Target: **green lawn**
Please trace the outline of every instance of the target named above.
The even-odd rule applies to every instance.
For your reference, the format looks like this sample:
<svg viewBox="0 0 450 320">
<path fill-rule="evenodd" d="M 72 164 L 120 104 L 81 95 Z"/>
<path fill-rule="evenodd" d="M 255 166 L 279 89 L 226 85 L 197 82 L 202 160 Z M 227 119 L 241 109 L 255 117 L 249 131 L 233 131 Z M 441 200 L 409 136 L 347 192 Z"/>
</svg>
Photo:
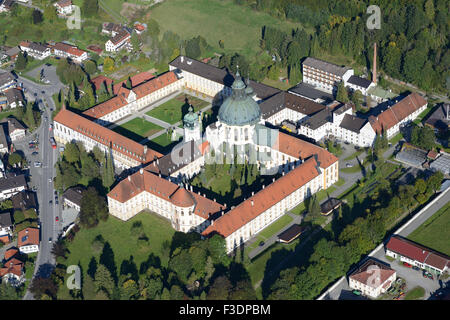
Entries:
<svg viewBox="0 0 450 320">
<path fill-rule="evenodd" d="M 406 293 L 404 300 L 418 300 L 422 298 L 425 294 L 425 292 L 424 288 L 418 286 Z"/>
<path fill-rule="evenodd" d="M 319 202 L 319 203 L 336 190 L 336 186 L 332 186 L 328 188 L 329 189 L 318 191 L 320 192 L 316 193 L 317 199 Z M 291 210 L 289 211 L 295 214 L 299 214 L 304 213 L 302 212 L 306 210 L 306 206 L 304 201 Z"/>
<path fill-rule="evenodd" d="M 114 127 L 113 131 L 117 132 L 133 140 L 138 142 L 149 136 L 165 129 L 151 122 L 145 120 L 141 118 L 136 118 L 120 126 Z"/>
<path fill-rule="evenodd" d="M 394 145 L 398 143 L 403 137 L 402 133 L 400 131 L 399 133 L 394 136 L 394 137 L 389 140 L 390 144 L 391 142 L 393 146 Z"/>
<path fill-rule="evenodd" d="M 287 225 L 292 222 L 293 218 L 290 215 L 286 214 L 279 218 L 278 220 L 271 224 L 260 232 L 259 235 L 267 239 L 277 233 L 283 228 Z"/>
<path fill-rule="evenodd" d="M 438 211 L 426 221 L 418 228 L 408 236 L 409 239 L 450 256 L 450 240 L 448 232 L 450 229 L 450 202 Z"/>
<path fill-rule="evenodd" d="M 246 7 L 234 4 L 232 0 L 197 0 L 193 1 L 177 0 L 165 1 L 151 9 L 151 18 L 155 19 L 159 24 L 162 34 L 168 30 L 175 32 L 184 39 L 188 39 L 200 35 L 205 38 L 207 42 L 217 50 L 232 53 L 237 52 L 249 56 L 253 56 L 259 49 L 259 43 L 261 36 L 262 26 L 267 25 L 285 31 L 289 32 L 293 29 L 302 28 L 302 24 L 286 21 L 282 21 L 266 13 L 256 11 Z M 219 49 L 218 40 L 224 40 L 224 49 Z M 306 32 L 311 32 L 310 28 Z"/>
<path fill-rule="evenodd" d="M 0 112 L 0 120 L 4 119 L 5 118 L 6 118 L 11 115 L 15 116 L 16 114 L 16 109 L 14 109 L 12 110 Z"/>
<path fill-rule="evenodd" d="M 168 101 L 146 113 L 148 115 L 157 118 L 170 124 L 174 124 L 182 120 L 183 115 L 187 113 L 189 106 L 185 103 L 186 96 L 189 101 L 194 107 L 194 111 L 197 111 L 207 106 L 208 102 L 198 99 L 198 98 L 183 94 L 181 94 L 176 97 Z"/>
</svg>

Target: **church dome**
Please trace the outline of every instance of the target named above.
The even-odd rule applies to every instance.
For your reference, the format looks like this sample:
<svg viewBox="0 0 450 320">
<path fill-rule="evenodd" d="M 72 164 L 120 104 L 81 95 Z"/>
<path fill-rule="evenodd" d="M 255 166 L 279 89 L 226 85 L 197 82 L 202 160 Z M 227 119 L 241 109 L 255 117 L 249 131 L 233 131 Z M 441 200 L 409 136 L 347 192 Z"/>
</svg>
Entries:
<svg viewBox="0 0 450 320">
<path fill-rule="evenodd" d="M 258 123 L 260 121 L 261 111 L 259 106 L 252 97 L 253 91 L 250 87 L 246 87 L 240 76 L 238 70 L 235 80 L 232 85 L 232 95 L 225 100 L 221 106 L 218 113 L 218 119 L 225 124 L 233 126 L 241 126 Z"/>
<path fill-rule="evenodd" d="M 188 111 L 189 111 L 184 117 L 184 125 L 185 127 L 192 128 L 198 125 L 199 117 L 196 113 L 193 112 L 193 110 L 192 106 L 190 106 Z"/>
</svg>

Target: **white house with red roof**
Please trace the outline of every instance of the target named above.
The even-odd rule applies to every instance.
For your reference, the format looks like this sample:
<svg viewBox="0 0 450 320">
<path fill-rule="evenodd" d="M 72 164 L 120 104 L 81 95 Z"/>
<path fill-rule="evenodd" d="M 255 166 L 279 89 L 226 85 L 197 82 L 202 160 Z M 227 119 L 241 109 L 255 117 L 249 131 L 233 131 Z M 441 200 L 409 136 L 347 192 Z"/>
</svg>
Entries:
<svg viewBox="0 0 450 320">
<path fill-rule="evenodd" d="M 18 232 L 18 247 L 20 252 L 27 254 L 37 252 L 39 251 L 40 229 L 36 228 L 32 228 L 30 227 Z"/>
<path fill-rule="evenodd" d="M 386 245 L 386 255 L 391 257 L 436 274 L 442 274 L 448 270 L 450 257 L 446 255 L 442 254 L 407 239 L 394 234 Z"/>
<path fill-rule="evenodd" d="M 122 30 L 110 39 L 105 43 L 105 50 L 108 52 L 116 52 L 130 45 L 131 34 L 127 31 L 127 30 L 123 29 Z"/>
<path fill-rule="evenodd" d="M 73 11 L 74 10 L 73 5 L 71 0 L 60 0 L 55 3 L 54 4 L 55 7 L 59 15 L 71 15 Z"/>
<path fill-rule="evenodd" d="M 385 265 L 369 258 L 364 264 L 356 269 L 349 277 L 349 286 L 351 289 L 360 290 L 363 295 L 368 296 L 375 299 L 381 294 L 386 292 L 389 289 L 396 279 L 396 271 Z"/>
<path fill-rule="evenodd" d="M 63 58 L 69 58 L 75 62 L 80 63 L 89 58 L 88 53 L 85 51 L 79 49 L 75 46 L 70 45 L 62 42 L 58 42 L 52 47 L 53 53 L 56 56 Z"/>
</svg>

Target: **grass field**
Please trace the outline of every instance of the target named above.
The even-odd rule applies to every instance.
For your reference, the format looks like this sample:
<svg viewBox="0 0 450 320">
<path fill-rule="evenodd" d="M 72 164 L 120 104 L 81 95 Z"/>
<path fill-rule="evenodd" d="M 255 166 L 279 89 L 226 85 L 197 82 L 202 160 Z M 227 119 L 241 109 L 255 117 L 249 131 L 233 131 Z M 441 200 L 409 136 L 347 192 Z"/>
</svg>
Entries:
<svg viewBox="0 0 450 320">
<path fill-rule="evenodd" d="M 450 256 L 450 237 L 448 232 L 450 229 L 450 203 L 449 203 L 442 208 L 432 216 L 426 221 L 418 228 L 408 236 L 409 239 L 430 248 L 443 253 Z"/>
<path fill-rule="evenodd" d="M 404 300 L 416 300 L 420 299 L 425 295 L 425 291 L 424 288 L 418 286 L 418 287 L 413 288 L 413 289 L 406 293 Z"/>
<path fill-rule="evenodd" d="M 259 41 L 261 37 L 262 26 L 267 25 L 285 31 L 290 31 L 297 28 L 302 28 L 301 23 L 294 23 L 287 21 L 281 21 L 265 13 L 255 11 L 249 8 L 234 4 L 232 0 L 197 0 L 193 1 L 177 0 L 168 0 L 156 6 L 150 10 L 151 17 L 158 22 L 161 30 L 161 34 L 168 30 L 175 32 L 184 39 L 188 39 L 200 35 L 205 38 L 207 42 L 217 50 L 224 51 L 231 53 L 238 52 L 253 57 L 259 49 Z M 224 49 L 219 49 L 218 40 L 224 40 Z"/>
<path fill-rule="evenodd" d="M 95 252 L 92 248 L 92 241 L 100 234 L 105 241 L 109 243 L 114 254 L 114 260 L 118 272 L 123 261 L 132 258 L 138 270 L 143 262 L 148 260 L 150 253 L 160 257 L 162 266 L 167 266 L 168 260 L 167 255 L 162 253 L 162 243 L 166 240 L 170 242 L 175 231 L 167 220 L 153 213 L 147 212 L 142 212 L 131 219 L 125 222 L 118 219 L 110 215 L 106 222 L 101 221 L 98 226 L 91 229 L 82 228 L 76 235 L 74 241 L 68 243 L 68 259 L 63 263 L 66 265 L 80 265 L 83 273 L 86 275 L 91 258 L 95 257 L 98 263 L 101 252 Z M 138 246 L 136 237 L 131 234 L 131 227 L 136 221 L 141 221 L 145 235 L 150 239 L 147 246 Z M 61 289 L 67 291 L 66 286 L 62 286 Z"/>
<path fill-rule="evenodd" d="M 112 130 L 123 135 L 135 141 L 139 142 L 147 137 L 152 135 L 157 132 L 165 129 L 151 122 L 145 120 L 141 118 L 136 118 L 120 126 L 116 127 Z"/>
<path fill-rule="evenodd" d="M 6 118 L 11 115 L 14 116 L 16 115 L 16 109 L 12 109 L 14 110 L 0 112 L 0 120 L 4 119 L 5 118 Z"/>
<path fill-rule="evenodd" d="M 182 120 L 183 115 L 187 113 L 189 106 L 185 101 L 186 97 L 191 105 L 192 104 L 195 112 L 207 106 L 208 102 L 202 100 L 185 94 L 181 94 L 176 97 L 168 101 L 146 113 L 148 115 L 154 117 L 171 124 L 174 124 Z"/>
</svg>

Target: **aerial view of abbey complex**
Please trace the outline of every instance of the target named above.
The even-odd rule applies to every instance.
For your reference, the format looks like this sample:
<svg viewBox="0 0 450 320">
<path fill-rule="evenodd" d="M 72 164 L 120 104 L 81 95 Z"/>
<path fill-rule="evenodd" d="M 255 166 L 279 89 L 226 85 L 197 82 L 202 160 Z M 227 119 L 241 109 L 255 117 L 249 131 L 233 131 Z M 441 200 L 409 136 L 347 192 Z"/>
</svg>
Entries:
<svg viewBox="0 0 450 320">
<path fill-rule="evenodd" d="M 275 317 L 305 301 L 353 300 L 366 301 L 427 300 L 450 300 L 450 2 L 441 0 L 0 0 L 0 300 L 128 300 L 146 300 L 171 318 Z M 160 304 L 167 299 L 174 305 Z M 289 299 L 295 304 L 280 304 Z"/>
</svg>

